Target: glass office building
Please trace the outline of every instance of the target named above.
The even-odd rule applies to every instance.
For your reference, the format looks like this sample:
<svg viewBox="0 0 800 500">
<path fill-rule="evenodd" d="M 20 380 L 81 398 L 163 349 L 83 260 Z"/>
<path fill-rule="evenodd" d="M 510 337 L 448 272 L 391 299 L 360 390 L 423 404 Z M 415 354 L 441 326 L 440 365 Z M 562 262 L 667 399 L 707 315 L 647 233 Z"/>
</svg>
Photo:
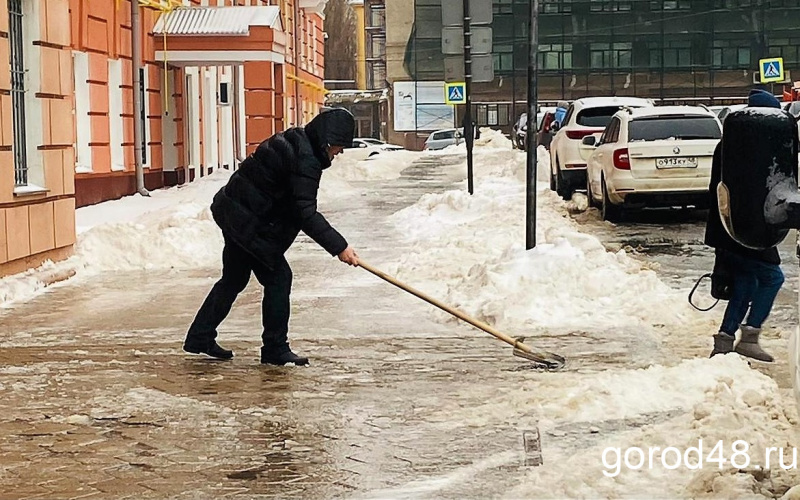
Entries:
<svg viewBox="0 0 800 500">
<path fill-rule="evenodd" d="M 760 58 L 781 57 L 796 81 L 800 79 L 800 0 L 690 0 L 652 1 L 541 0 L 539 22 L 539 97 L 545 101 L 603 95 L 625 95 L 656 98 L 670 103 L 701 102 L 706 104 L 730 102 L 745 97 L 752 86 Z M 526 100 L 528 54 L 529 0 L 493 0 L 493 49 L 495 82 L 475 86 L 473 101 L 496 107 L 493 103 L 512 103 Z M 415 0 L 415 26 L 408 44 L 405 63 L 407 72 L 417 80 L 442 80 L 444 75 L 444 64 L 441 52 L 441 0 Z M 498 121 L 507 121 L 525 106 L 518 106 L 515 110 L 499 105 Z M 780 95 L 783 86 L 778 84 L 770 89 Z"/>
</svg>

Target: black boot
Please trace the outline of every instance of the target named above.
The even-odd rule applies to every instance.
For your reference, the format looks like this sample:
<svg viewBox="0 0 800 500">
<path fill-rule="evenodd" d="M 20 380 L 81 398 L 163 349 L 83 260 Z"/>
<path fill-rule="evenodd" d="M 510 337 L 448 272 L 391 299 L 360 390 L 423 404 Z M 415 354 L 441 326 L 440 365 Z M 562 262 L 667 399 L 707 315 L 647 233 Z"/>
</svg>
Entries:
<svg viewBox="0 0 800 500">
<path fill-rule="evenodd" d="M 288 345 L 279 349 L 271 347 L 261 347 L 261 363 L 281 366 L 292 363 L 298 366 L 308 365 L 310 360 L 306 357 L 299 356 L 292 352 Z"/>
<path fill-rule="evenodd" d="M 728 335 L 722 332 L 720 332 L 713 336 L 714 340 L 714 346 L 712 351 L 710 357 L 712 357 L 718 354 L 726 354 L 731 352 L 735 349 L 733 345 L 735 340 L 735 336 Z"/>
<path fill-rule="evenodd" d="M 194 354 L 204 354 L 219 359 L 229 359 L 233 358 L 233 351 L 225 349 L 220 346 L 214 341 L 210 343 L 204 344 L 193 343 L 187 339 L 183 347 L 183 351 Z"/>
</svg>

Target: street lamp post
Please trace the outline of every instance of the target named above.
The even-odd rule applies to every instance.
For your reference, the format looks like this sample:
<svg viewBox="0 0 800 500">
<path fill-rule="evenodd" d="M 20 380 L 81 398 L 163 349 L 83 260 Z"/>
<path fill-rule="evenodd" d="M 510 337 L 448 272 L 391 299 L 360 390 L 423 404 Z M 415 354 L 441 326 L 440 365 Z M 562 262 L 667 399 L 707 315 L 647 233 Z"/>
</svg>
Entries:
<svg viewBox="0 0 800 500">
<path fill-rule="evenodd" d="M 530 0 L 529 54 L 528 69 L 528 90 L 527 99 L 528 107 L 526 141 L 527 166 L 526 199 L 526 250 L 530 250 L 536 246 L 537 177 L 537 134 L 538 80 L 538 24 L 539 0 Z"/>
</svg>

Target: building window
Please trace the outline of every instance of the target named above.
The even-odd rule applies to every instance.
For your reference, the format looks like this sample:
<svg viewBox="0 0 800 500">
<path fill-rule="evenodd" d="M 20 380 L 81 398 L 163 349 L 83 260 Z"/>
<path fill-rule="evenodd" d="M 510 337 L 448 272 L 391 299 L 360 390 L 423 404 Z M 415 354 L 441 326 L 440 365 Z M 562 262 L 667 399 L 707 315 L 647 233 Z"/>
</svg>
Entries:
<svg viewBox="0 0 800 500">
<path fill-rule="evenodd" d="M 111 170 L 118 171 L 124 170 L 125 164 L 123 141 L 124 143 L 123 110 L 123 105 L 122 101 L 118 96 L 122 93 L 123 77 L 123 61 L 119 59 L 108 59 L 109 80 L 108 84 L 109 106 L 109 137 L 111 152 Z M 86 66 L 86 79 L 88 79 L 88 56 L 85 62 Z M 83 87 L 87 87 L 86 93 L 87 99 L 89 92 L 85 78 Z M 88 117 L 88 105 L 86 109 Z M 76 104 L 76 114 L 78 110 Z M 77 131 L 80 132 L 80 126 Z M 89 137 L 91 132 L 89 129 Z"/>
<path fill-rule="evenodd" d="M 691 41 L 665 41 L 663 46 L 658 43 L 649 43 L 649 62 L 651 68 L 659 68 L 663 65 L 664 68 L 674 69 L 677 68 L 688 68 L 692 66 L 691 55 Z"/>
<path fill-rule="evenodd" d="M 477 126 L 506 126 L 510 124 L 510 104 L 479 104 L 475 106 L 475 121 Z"/>
<path fill-rule="evenodd" d="M 626 42 L 624 43 L 615 43 L 611 44 L 605 43 L 594 43 L 590 44 L 590 67 L 593 69 L 630 68 L 632 65 L 632 43 Z"/>
<path fill-rule="evenodd" d="M 800 38 L 786 38 L 782 39 L 771 39 L 769 51 L 770 57 L 782 57 L 785 64 L 800 64 Z"/>
<path fill-rule="evenodd" d="M 374 36 L 370 38 L 371 43 L 370 52 L 370 57 L 374 59 L 381 59 L 385 57 L 386 53 L 386 40 L 384 36 Z"/>
<path fill-rule="evenodd" d="M 513 71 L 513 45 L 509 43 L 507 44 L 496 44 L 493 48 L 493 53 L 494 71 L 500 73 L 507 73 Z"/>
<path fill-rule="evenodd" d="M 544 0 L 541 4 L 541 9 L 542 13 L 548 14 L 561 13 L 572 13 L 572 0 Z"/>
<path fill-rule="evenodd" d="M 384 28 L 386 26 L 385 17 L 385 7 L 381 5 L 370 6 L 370 16 L 369 14 L 370 23 L 368 27 L 380 28 Z"/>
<path fill-rule="evenodd" d="M 741 40 L 714 40 L 712 51 L 712 67 L 719 69 L 748 69 L 751 64 L 751 49 L 749 41 Z"/>
<path fill-rule="evenodd" d="M 539 58 L 539 68 L 545 70 L 572 69 L 572 44 L 543 44 L 539 46 L 540 51 Z"/>
<path fill-rule="evenodd" d="M 628 1 L 617 1 L 595 0 L 591 0 L 590 5 L 590 11 L 595 12 L 626 12 L 632 10 L 632 2 Z"/>
<path fill-rule="evenodd" d="M 683 10 L 691 10 L 691 0 L 665 0 L 663 1 L 650 1 L 650 9 L 653 11 L 658 11 L 662 10 L 666 11 Z"/>
<path fill-rule="evenodd" d="M 88 82 L 89 76 L 89 53 L 76 50 L 73 54 L 74 94 L 74 109 L 76 120 L 76 162 L 75 169 L 77 173 L 86 173 L 92 171 L 91 127 L 90 104 L 90 91 Z M 120 101 L 119 97 L 114 100 Z"/>
<path fill-rule="evenodd" d="M 513 14 L 513 0 L 493 0 L 493 12 L 496 16 L 496 14 Z"/>
<path fill-rule="evenodd" d="M 148 66 L 139 68 L 139 99 L 141 99 L 142 109 L 139 118 L 142 124 L 142 165 L 145 169 L 149 167 L 148 158 L 149 158 L 147 145 L 150 141 L 150 121 L 147 116 L 150 116 L 150 99 L 147 90 Z"/>
<path fill-rule="evenodd" d="M 13 109 L 13 147 L 15 182 L 15 186 L 28 186 L 28 174 L 25 102 L 25 77 L 23 19 L 22 0 L 8 0 L 9 22 L 9 35 L 12 103 Z"/>
<path fill-rule="evenodd" d="M 371 78 L 370 87 L 372 89 L 382 89 L 386 87 L 386 65 L 382 62 L 375 62 L 371 64 L 369 77 Z"/>
</svg>

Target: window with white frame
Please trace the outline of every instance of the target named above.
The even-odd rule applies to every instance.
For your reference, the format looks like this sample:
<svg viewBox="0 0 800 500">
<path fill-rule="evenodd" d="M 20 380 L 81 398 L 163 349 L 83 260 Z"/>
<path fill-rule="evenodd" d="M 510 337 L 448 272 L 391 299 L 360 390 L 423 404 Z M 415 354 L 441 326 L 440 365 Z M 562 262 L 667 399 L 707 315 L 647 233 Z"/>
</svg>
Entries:
<svg viewBox="0 0 800 500">
<path fill-rule="evenodd" d="M 150 131 L 149 110 L 150 112 L 149 96 L 147 89 L 148 83 L 149 67 L 146 65 L 139 69 L 140 83 L 138 91 L 142 103 L 141 108 L 140 116 L 138 117 L 141 122 L 142 130 L 141 144 L 142 152 L 142 164 L 144 168 L 149 168 L 149 161 L 150 157 L 148 145 L 150 141 Z"/>
<path fill-rule="evenodd" d="M 122 92 L 121 88 L 122 84 L 122 60 L 118 59 L 108 59 L 109 80 L 108 82 L 109 104 L 109 134 L 111 161 L 111 170 L 118 171 L 124 170 L 125 164 L 124 158 L 123 135 L 123 113 Z"/>
<path fill-rule="evenodd" d="M 14 160 L 15 181 L 14 194 L 44 192 L 45 178 L 41 151 L 39 147 L 43 142 L 42 104 L 36 96 L 42 86 L 39 76 L 40 59 L 39 50 L 31 41 L 40 39 L 40 3 L 22 0 L 7 0 L 9 16 L 9 59 L 11 74 L 12 130 L 13 137 L 12 148 Z"/>
<path fill-rule="evenodd" d="M 76 122 L 76 157 L 75 172 L 80 173 L 92 172 L 91 130 L 90 107 L 90 97 L 88 81 L 89 73 L 88 52 L 73 51 L 74 99 Z"/>
<path fill-rule="evenodd" d="M 8 0 L 10 60 L 11 70 L 11 90 L 13 113 L 13 143 L 12 147 L 14 159 L 15 187 L 28 186 L 27 141 L 25 130 L 26 117 L 25 96 L 25 41 L 23 31 L 23 19 L 22 0 Z"/>
</svg>

